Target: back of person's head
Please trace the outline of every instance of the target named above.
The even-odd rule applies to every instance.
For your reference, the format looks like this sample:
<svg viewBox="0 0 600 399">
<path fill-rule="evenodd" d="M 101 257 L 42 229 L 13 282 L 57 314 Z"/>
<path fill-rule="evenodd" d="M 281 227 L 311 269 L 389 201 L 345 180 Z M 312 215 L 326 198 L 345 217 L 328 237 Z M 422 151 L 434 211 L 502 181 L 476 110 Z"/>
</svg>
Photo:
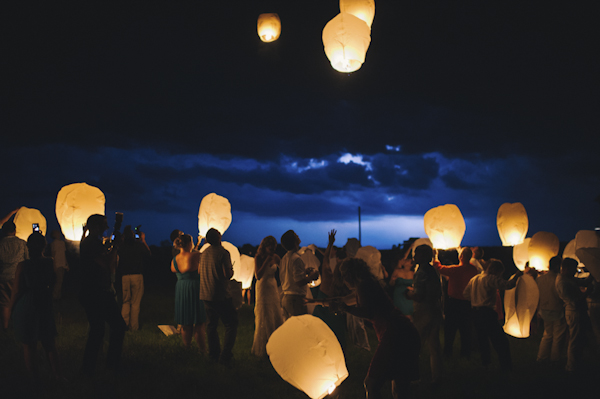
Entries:
<svg viewBox="0 0 600 399">
<path fill-rule="evenodd" d="M 570 276 L 574 275 L 577 269 L 578 263 L 578 261 L 572 258 L 567 257 L 562 260 L 561 271 L 561 272 Z"/>
<path fill-rule="evenodd" d="M 348 258 L 343 260 L 339 267 L 340 273 L 343 280 L 355 285 L 364 280 L 369 279 L 375 280 L 375 278 L 370 271 L 369 267 L 365 261 L 359 258 Z"/>
<path fill-rule="evenodd" d="M 488 274 L 499 276 L 503 274 L 505 269 L 504 265 L 503 264 L 501 260 L 491 258 L 487 263 L 486 272 Z"/>
<path fill-rule="evenodd" d="M 53 230 L 51 234 L 51 237 L 55 240 L 62 240 L 62 233 L 58 230 Z"/>
<path fill-rule="evenodd" d="M 173 242 L 175 242 L 176 238 L 177 238 L 184 233 L 177 229 L 176 229 L 172 231 L 170 235 L 170 240 Z"/>
<path fill-rule="evenodd" d="M 212 245 L 219 245 L 221 242 L 221 233 L 217 230 L 213 228 L 212 228 L 207 231 L 206 238 L 207 243 L 208 243 Z"/>
<path fill-rule="evenodd" d="M 269 235 L 269 236 L 264 237 L 260 244 L 259 249 L 260 252 L 262 253 L 269 249 L 275 250 L 277 246 L 277 242 L 274 236 Z"/>
<path fill-rule="evenodd" d="M 100 230 L 100 228 L 103 232 L 105 225 L 106 221 L 106 217 L 103 215 L 98 214 L 94 214 L 90 216 L 89 216 L 86 223 L 88 230 Z"/>
<path fill-rule="evenodd" d="M 480 247 L 475 247 L 472 249 L 472 253 L 474 258 L 479 260 L 483 258 L 484 254 L 484 250 Z"/>
<path fill-rule="evenodd" d="M 414 255 L 415 260 L 419 259 L 420 260 L 426 261 L 428 264 L 433 258 L 433 250 L 429 245 L 423 244 L 415 248 Z"/>
<path fill-rule="evenodd" d="M 459 259 L 463 260 L 467 263 L 471 260 L 473 253 L 470 247 L 463 247 L 460 253 Z"/>
<path fill-rule="evenodd" d="M 287 230 L 282 236 L 280 241 L 285 250 L 288 251 L 295 249 L 295 247 L 297 243 L 297 237 L 296 233 L 292 230 Z"/>
<path fill-rule="evenodd" d="M 562 261 L 561 257 L 557 256 L 555 256 L 551 258 L 549 262 L 549 270 L 556 273 L 559 273 L 560 271 Z"/>
<path fill-rule="evenodd" d="M 187 234 L 182 234 L 175 239 L 174 243 L 176 248 L 182 249 L 191 244 L 193 239 L 192 239 L 191 235 Z"/>
<path fill-rule="evenodd" d="M 2 226 L 2 235 L 6 236 L 9 235 L 16 233 L 16 226 L 14 222 L 12 221 L 6 221 Z"/>
<path fill-rule="evenodd" d="M 44 250 L 46 246 L 46 240 L 44 236 L 39 232 L 34 232 L 27 238 L 27 246 L 29 254 L 32 259 L 41 257 Z"/>
</svg>

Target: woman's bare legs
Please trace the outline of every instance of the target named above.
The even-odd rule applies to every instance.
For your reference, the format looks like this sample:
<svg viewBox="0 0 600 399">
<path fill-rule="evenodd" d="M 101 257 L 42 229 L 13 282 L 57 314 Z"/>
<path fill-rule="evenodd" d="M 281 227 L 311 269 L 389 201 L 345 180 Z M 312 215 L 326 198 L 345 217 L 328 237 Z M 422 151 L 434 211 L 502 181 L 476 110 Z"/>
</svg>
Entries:
<svg viewBox="0 0 600 399">
<path fill-rule="evenodd" d="M 207 350 L 207 343 L 206 336 L 205 323 L 201 323 L 201 324 L 196 325 L 194 329 L 194 336 L 197 343 L 199 347 L 201 353 L 205 355 L 208 353 Z"/>
</svg>

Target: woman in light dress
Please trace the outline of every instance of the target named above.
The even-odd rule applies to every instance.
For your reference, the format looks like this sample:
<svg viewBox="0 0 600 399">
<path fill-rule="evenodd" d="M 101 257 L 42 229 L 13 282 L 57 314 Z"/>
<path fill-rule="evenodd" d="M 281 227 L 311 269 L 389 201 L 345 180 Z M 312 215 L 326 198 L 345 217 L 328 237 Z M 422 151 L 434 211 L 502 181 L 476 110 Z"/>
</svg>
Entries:
<svg viewBox="0 0 600 399">
<path fill-rule="evenodd" d="M 283 317 L 282 312 L 275 274 L 277 272 L 280 258 L 275 252 L 277 241 L 273 236 L 267 236 L 262 241 L 257 251 L 255 259 L 255 273 L 257 281 L 256 286 L 255 315 L 255 333 L 251 353 L 262 358 L 266 355 L 266 345 L 270 336 L 283 322 Z"/>
</svg>

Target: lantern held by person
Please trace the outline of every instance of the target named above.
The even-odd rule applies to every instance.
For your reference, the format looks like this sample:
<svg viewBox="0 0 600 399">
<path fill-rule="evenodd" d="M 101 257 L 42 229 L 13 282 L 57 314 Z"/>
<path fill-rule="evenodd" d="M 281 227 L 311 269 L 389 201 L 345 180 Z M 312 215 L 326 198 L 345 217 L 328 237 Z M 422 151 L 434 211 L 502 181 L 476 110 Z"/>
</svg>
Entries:
<svg viewBox="0 0 600 399">
<path fill-rule="evenodd" d="M 527 338 L 530 334 L 530 324 L 538 305 L 539 297 L 539 289 L 534 279 L 527 274 L 523 274 L 518 280 L 515 288 L 505 291 L 504 303 L 505 311 L 505 317 L 504 332 L 517 338 Z"/>
<path fill-rule="evenodd" d="M 427 235 L 431 241 L 435 249 L 444 249 L 459 248 L 466 229 L 465 221 L 458 207 L 453 204 L 447 204 L 430 209 L 424 216 L 424 228 Z"/>
<path fill-rule="evenodd" d="M 576 250 L 577 256 L 585 266 L 586 268 L 592 275 L 596 281 L 600 281 L 600 248 L 594 247 L 590 248 L 580 248 Z"/>
<path fill-rule="evenodd" d="M 277 329 L 273 333 L 267 343 L 266 350 L 274 369 L 284 380 L 305 393 L 312 399 L 321 399 L 328 395 L 348 377 L 344 354 L 338 340 L 327 324 L 317 317 L 310 315 L 303 315 L 289 318 Z"/>
<path fill-rule="evenodd" d="M 255 268 L 254 263 L 254 258 L 244 254 L 240 255 L 240 264 L 241 268 L 239 275 L 239 280 L 242 284 L 242 289 L 247 289 L 251 288 L 254 275 Z"/>
<path fill-rule="evenodd" d="M 513 248 L 513 260 L 516 266 L 520 271 L 524 271 L 526 265 L 529 260 L 529 243 L 531 240 L 531 238 L 525 238 L 523 243 L 515 245 Z"/>
<path fill-rule="evenodd" d="M 503 246 L 514 246 L 523 242 L 528 230 L 528 219 L 526 211 L 524 207 L 521 203 L 505 203 L 500 206 L 497 215 L 497 227 Z"/>
<path fill-rule="evenodd" d="M 232 279 L 236 280 L 241 282 L 243 273 L 242 268 L 241 259 L 239 251 L 237 247 L 231 243 L 226 241 L 222 241 L 221 244 L 229 253 L 233 268 L 233 274 Z M 212 244 L 206 243 L 200 248 L 200 253 L 202 253 Z M 252 270 L 254 270 L 254 266 L 252 266 Z"/>
<path fill-rule="evenodd" d="M 280 35 L 281 31 L 281 22 L 278 14 L 274 13 L 265 13 L 259 15 L 257 23 L 257 31 L 260 38 L 263 42 L 272 42 L 278 39 Z"/>
<path fill-rule="evenodd" d="M 198 222 L 199 236 L 205 237 L 207 232 L 210 228 L 214 228 L 220 232 L 222 236 L 230 225 L 232 220 L 231 206 L 227 198 L 211 193 L 204 197 L 201 202 L 198 215 Z"/>
<path fill-rule="evenodd" d="M 375 4 L 374 0 L 340 0 L 339 4 L 340 8 L 340 12 L 344 13 L 348 13 L 353 15 L 362 20 L 371 28 L 372 24 L 375 14 Z"/>
<path fill-rule="evenodd" d="M 105 197 L 101 190 L 96 187 L 83 183 L 75 183 L 63 187 L 58 193 L 56 201 L 56 215 L 62 231 L 66 239 L 72 241 L 80 241 L 83 233 L 83 226 L 87 221 L 88 217 L 94 214 L 105 215 Z"/>
<path fill-rule="evenodd" d="M 381 261 L 381 252 L 372 246 L 365 246 L 358 249 L 355 257 L 364 260 L 369 267 L 371 274 L 378 280 L 384 280 L 384 267 Z"/>
<path fill-rule="evenodd" d="M 540 231 L 534 234 L 529 243 L 528 250 L 529 262 L 529 266 L 538 270 L 548 270 L 549 262 L 550 259 L 558 254 L 559 250 L 559 239 L 554 233 Z"/>
<path fill-rule="evenodd" d="M 299 249 L 298 253 L 305 265 L 305 269 L 312 268 L 316 270 L 319 270 L 320 264 L 319 260 L 313 251 L 313 247 L 317 247 L 313 244 Z M 321 283 L 321 278 L 320 275 L 318 279 L 309 283 L 309 287 L 318 287 Z"/>
<path fill-rule="evenodd" d="M 322 37 L 325 53 L 333 68 L 339 72 L 348 73 L 358 70 L 364 62 L 367 50 L 370 44 L 370 28 L 364 21 L 348 13 L 340 13 L 326 24 L 323 30 Z"/>
<path fill-rule="evenodd" d="M 46 219 L 39 210 L 25 207 L 21 207 L 15 215 L 14 220 L 16 227 L 16 236 L 25 241 L 26 241 L 33 231 L 37 231 L 46 236 L 47 224 Z"/>
</svg>

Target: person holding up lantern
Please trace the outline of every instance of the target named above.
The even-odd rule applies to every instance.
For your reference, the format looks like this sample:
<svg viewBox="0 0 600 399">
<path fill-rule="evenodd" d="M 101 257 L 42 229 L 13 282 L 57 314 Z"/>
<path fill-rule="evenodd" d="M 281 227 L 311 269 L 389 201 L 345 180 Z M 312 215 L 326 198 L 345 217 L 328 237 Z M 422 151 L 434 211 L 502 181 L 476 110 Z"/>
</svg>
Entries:
<svg viewBox="0 0 600 399">
<path fill-rule="evenodd" d="M 541 362 L 549 360 L 556 363 L 561 358 L 566 337 L 567 324 L 566 323 L 564 309 L 564 302 L 559 296 L 556 287 L 556 280 L 560 272 L 561 262 L 561 258 L 557 256 L 550 259 L 549 266 L 549 271 L 539 276 L 536 281 L 539 291 L 538 315 L 543 319 L 544 329 L 537 356 L 537 361 Z"/>
<path fill-rule="evenodd" d="M 9 302 L 12 294 L 13 283 L 17 266 L 21 262 L 29 258 L 28 250 L 25 242 L 16 236 L 16 225 L 11 221 L 4 220 L 0 234 L 0 320 L 2 324 L 2 329 L 6 330 L 9 324 L 10 314 Z M 8 218 L 13 214 L 11 213 Z"/>
</svg>

